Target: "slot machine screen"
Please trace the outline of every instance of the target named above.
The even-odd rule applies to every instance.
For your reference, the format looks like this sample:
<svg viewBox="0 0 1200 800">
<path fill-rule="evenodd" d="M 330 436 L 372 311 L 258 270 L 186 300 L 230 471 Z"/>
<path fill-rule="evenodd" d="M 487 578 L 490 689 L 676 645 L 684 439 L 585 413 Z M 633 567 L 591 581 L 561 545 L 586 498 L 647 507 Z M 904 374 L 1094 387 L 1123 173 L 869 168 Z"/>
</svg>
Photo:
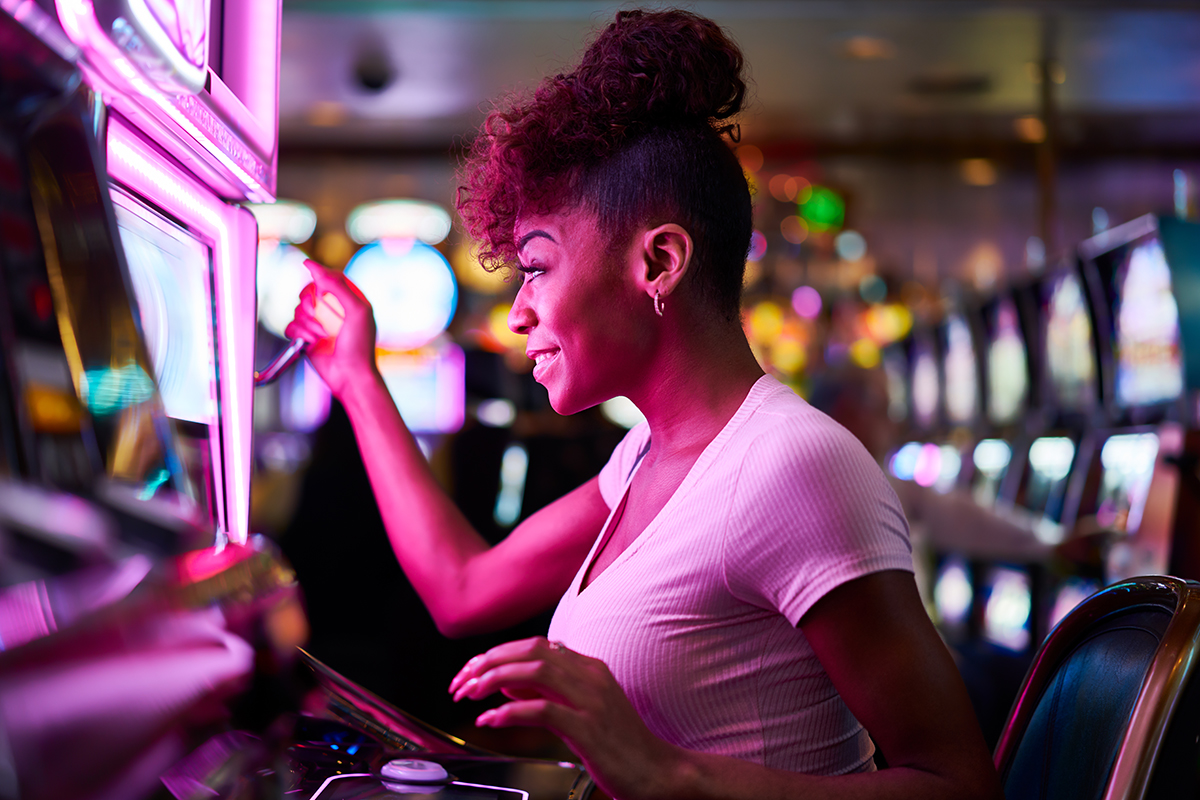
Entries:
<svg viewBox="0 0 1200 800">
<path fill-rule="evenodd" d="M 963 559 L 956 557 L 947 557 L 938 569 L 933 589 L 934 603 L 939 625 L 952 635 L 964 632 L 968 623 L 974 598 L 972 575 L 970 567 Z"/>
<path fill-rule="evenodd" d="M 915 422 L 920 428 L 930 429 L 936 424 L 940 399 L 940 383 L 937 364 L 932 339 L 926 336 L 914 336 L 912 341 L 911 364 L 912 413 Z"/>
<path fill-rule="evenodd" d="M 1067 436 L 1046 436 L 1034 440 L 1029 449 L 1027 469 L 1018 503 L 1046 523 L 1056 527 L 1062 522 L 1068 482 L 1077 449 L 1075 441 Z"/>
<path fill-rule="evenodd" d="M 1159 237 L 1154 233 L 1096 258 L 1111 306 L 1113 325 L 1114 393 L 1117 404 L 1123 407 L 1151 405 L 1176 399 L 1183 391 L 1183 365 L 1180 344 L 1179 314 L 1172 288 L 1171 275 Z"/>
<path fill-rule="evenodd" d="M 1021 652 L 1028 648 L 1031 640 L 1032 590 L 1030 577 L 1026 571 L 1009 567 L 994 567 L 988 572 L 984 586 L 983 636 L 988 642 L 1015 652 Z"/>
<path fill-rule="evenodd" d="M 1151 432 L 1112 435 L 1106 440 L 1101 450 L 1101 462 L 1102 468 L 1100 492 L 1096 512 L 1097 522 L 1104 527 L 1131 534 L 1136 533 L 1141 521 L 1159 449 L 1158 435 Z"/>
<path fill-rule="evenodd" d="M 197 502 L 209 525 L 218 522 L 217 494 L 220 481 L 216 478 L 221 465 L 217 389 L 217 372 L 212 291 L 211 249 L 181 226 L 116 187 L 112 191 L 116 217 L 137 303 L 139 319 L 167 417 L 172 419 L 184 469 L 200 497 Z"/>
<path fill-rule="evenodd" d="M 971 424 L 976 419 L 978 400 L 978 379 L 976 353 L 972 333 L 963 314 L 954 313 L 948 317 L 942 329 L 944 361 L 944 404 L 948 421 L 959 426 Z"/>
<path fill-rule="evenodd" d="M 1052 629 L 1084 600 L 1102 588 L 1099 581 L 1077 578 L 1068 578 L 1058 589 L 1050 612 L 1048 629 Z"/>
<path fill-rule="evenodd" d="M 1043 295 L 1043 316 L 1046 321 L 1044 354 L 1054 402 L 1061 408 L 1072 411 L 1087 411 L 1096 405 L 1098 398 L 1097 387 L 1098 371 L 1093 343 L 1093 327 L 1082 284 L 1074 271 L 1064 271 L 1050 278 L 1045 285 Z"/>
<path fill-rule="evenodd" d="M 972 455 L 974 470 L 971 486 L 972 496 L 979 505 L 986 507 L 992 506 L 996 501 L 1000 487 L 1012 458 L 1012 447 L 1006 440 L 994 439 L 982 439 L 975 447 Z"/>
<path fill-rule="evenodd" d="M 1027 351 L 1024 338 L 1022 334 L 1016 305 L 1011 297 L 1001 296 L 987 309 L 986 318 L 989 339 L 987 349 L 987 416 L 990 423 L 997 425 L 1006 425 L 1017 421 L 1026 405 L 1029 391 L 1029 375 Z"/>
<path fill-rule="evenodd" d="M 908 360 L 901 346 L 890 346 L 884 349 L 882 357 L 882 364 L 885 374 L 888 403 L 888 417 L 894 422 L 901 422 L 909 417 L 908 380 Z"/>
</svg>

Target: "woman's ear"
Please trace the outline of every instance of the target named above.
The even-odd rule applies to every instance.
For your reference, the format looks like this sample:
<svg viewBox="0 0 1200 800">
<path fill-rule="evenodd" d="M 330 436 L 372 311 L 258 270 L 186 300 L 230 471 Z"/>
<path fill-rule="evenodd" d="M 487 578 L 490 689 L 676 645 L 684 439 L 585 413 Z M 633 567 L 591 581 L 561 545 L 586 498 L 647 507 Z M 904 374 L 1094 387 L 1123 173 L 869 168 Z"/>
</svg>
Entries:
<svg viewBox="0 0 1200 800">
<path fill-rule="evenodd" d="M 693 242 L 687 231 L 679 224 L 667 223 L 645 230 L 641 237 L 640 259 L 644 268 L 642 278 L 645 289 L 651 298 L 657 294 L 664 299 L 677 288 L 692 265 L 693 255 Z"/>
</svg>

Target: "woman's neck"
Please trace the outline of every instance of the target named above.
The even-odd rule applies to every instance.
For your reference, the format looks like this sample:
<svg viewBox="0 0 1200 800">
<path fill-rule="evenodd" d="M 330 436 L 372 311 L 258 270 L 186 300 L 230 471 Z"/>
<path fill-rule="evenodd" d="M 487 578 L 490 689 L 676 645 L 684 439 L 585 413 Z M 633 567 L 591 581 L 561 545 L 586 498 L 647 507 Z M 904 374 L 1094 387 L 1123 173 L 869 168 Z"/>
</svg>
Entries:
<svg viewBox="0 0 1200 800">
<path fill-rule="evenodd" d="M 659 458 L 672 454 L 681 454 L 704 449 L 736 413 L 754 384 L 763 374 L 739 325 L 735 323 L 715 329 L 708 327 L 703 336 L 697 329 L 666 333 L 660 355 L 648 369 L 638 397 L 631 397 L 646 417 L 652 433 L 652 454 Z"/>
</svg>

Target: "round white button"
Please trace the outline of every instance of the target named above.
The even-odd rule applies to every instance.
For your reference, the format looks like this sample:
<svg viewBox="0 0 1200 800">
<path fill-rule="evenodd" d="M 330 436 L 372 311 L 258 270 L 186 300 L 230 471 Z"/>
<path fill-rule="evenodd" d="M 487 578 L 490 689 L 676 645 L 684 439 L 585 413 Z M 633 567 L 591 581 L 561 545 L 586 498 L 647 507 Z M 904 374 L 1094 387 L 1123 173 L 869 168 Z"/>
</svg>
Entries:
<svg viewBox="0 0 1200 800">
<path fill-rule="evenodd" d="M 430 761 L 411 759 L 393 759 L 383 766 L 380 772 L 381 776 L 386 780 L 402 783 L 438 783 L 447 781 L 449 776 L 446 770 L 440 765 Z"/>
</svg>

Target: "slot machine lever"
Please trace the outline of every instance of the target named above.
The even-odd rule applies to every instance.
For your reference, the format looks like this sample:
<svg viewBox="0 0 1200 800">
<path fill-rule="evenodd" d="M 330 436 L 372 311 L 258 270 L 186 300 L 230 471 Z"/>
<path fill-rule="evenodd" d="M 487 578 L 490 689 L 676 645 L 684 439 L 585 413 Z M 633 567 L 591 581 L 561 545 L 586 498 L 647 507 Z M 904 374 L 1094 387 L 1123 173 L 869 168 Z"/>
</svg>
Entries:
<svg viewBox="0 0 1200 800">
<path fill-rule="evenodd" d="M 308 342 L 298 337 L 290 341 L 286 348 L 282 351 L 261 371 L 255 371 L 254 378 L 254 387 L 266 386 L 277 380 L 281 375 L 285 371 L 303 356 L 308 346 Z"/>
</svg>

